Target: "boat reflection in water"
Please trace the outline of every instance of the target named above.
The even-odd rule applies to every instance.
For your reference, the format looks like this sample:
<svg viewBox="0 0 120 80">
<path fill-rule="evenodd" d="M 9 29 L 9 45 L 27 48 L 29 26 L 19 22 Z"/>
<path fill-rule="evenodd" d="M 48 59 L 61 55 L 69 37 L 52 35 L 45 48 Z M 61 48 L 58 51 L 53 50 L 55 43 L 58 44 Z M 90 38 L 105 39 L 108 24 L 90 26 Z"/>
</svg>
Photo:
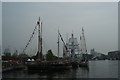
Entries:
<svg viewBox="0 0 120 80">
<path fill-rule="evenodd" d="M 66 69 L 62 70 L 64 69 L 61 69 L 57 70 L 59 69 L 55 70 L 38 70 L 40 71 L 36 70 L 28 70 L 26 71 L 28 75 L 37 75 L 41 78 L 54 78 L 52 79 L 57 78 L 76 78 L 76 77 L 78 74 L 77 75 L 78 71 L 83 71 L 83 74 L 85 72 L 86 73 L 87 72 L 88 74 L 89 70 L 88 68 L 81 68 L 77 67 L 79 68 L 75 67 L 77 68 L 72 68 Z M 88 77 L 88 76 L 87 75 L 87 77 Z"/>
<path fill-rule="evenodd" d="M 120 61 L 113 60 L 115 61 L 109 60 L 101 60 L 97 61 L 89 61 L 89 68 L 81 67 L 68 69 L 66 70 L 50 71 L 42 71 L 36 70 L 38 71 L 32 70 L 26 70 L 28 69 L 22 70 L 16 70 L 5 73 L 2 73 L 2 77 L 5 78 L 37 78 L 35 79 L 42 78 L 118 78 L 118 62 L 120 62 Z"/>
</svg>

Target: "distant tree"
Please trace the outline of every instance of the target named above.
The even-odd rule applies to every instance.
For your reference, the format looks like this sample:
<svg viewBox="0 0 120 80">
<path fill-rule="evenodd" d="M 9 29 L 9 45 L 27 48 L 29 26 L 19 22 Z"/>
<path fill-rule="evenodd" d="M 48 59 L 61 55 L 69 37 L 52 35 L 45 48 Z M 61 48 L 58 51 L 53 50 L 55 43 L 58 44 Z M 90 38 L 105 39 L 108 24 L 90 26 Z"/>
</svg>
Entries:
<svg viewBox="0 0 120 80">
<path fill-rule="evenodd" d="M 4 54 L 3 52 L 4 56 L 9 56 L 10 58 L 11 54 L 10 49 L 8 47 L 6 50 L 5 48 Z"/>
<path fill-rule="evenodd" d="M 13 60 L 17 60 L 18 58 L 18 51 L 16 49 L 12 56 Z"/>
<path fill-rule="evenodd" d="M 21 54 L 19 54 L 18 57 L 20 60 L 27 60 L 29 57 L 30 56 L 24 53 Z"/>
<path fill-rule="evenodd" d="M 9 49 L 10 48 L 6 49 L 5 49 L 3 53 L 2 60 L 8 60 L 13 59 L 11 57 L 11 53 Z"/>
<path fill-rule="evenodd" d="M 47 54 L 46 55 L 46 60 L 49 61 L 53 60 L 53 54 L 51 50 L 48 50 Z"/>
<path fill-rule="evenodd" d="M 18 55 L 18 51 L 16 49 L 12 56 L 17 57 Z"/>
<path fill-rule="evenodd" d="M 47 54 L 46 55 L 46 60 L 49 61 L 55 60 L 58 59 L 57 57 L 53 55 L 52 50 L 48 50 Z"/>
</svg>

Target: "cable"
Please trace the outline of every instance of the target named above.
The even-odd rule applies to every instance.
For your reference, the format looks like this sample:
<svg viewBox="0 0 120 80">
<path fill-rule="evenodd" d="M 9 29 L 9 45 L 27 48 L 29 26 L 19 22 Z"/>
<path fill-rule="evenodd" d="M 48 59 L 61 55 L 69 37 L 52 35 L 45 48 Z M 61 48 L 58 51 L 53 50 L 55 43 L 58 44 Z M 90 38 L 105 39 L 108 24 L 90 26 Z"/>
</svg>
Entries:
<svg viewBox="0 0 120 80">
<path fill-rule="evenodd" d="M 27 48 L 31 41 L 35 33 L 37 26 L 38 25 L 36 25 L 33 31 L 29 40 L 27 44 L 23 50 L 22 54 L 23 52 L 24 54 L 24 52 Z"/>
</svg>

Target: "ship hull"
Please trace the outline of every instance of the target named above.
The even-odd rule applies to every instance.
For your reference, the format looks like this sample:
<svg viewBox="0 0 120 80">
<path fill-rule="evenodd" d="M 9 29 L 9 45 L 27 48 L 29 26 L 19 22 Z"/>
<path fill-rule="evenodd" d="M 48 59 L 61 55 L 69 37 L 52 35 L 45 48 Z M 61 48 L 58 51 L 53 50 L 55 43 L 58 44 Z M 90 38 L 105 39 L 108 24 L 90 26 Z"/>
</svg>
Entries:
<svg viewBox="0 0 120 80">
<path fill-rule="evenodd" d="M 44 71 L 49 70 L 61 70 L 70 69 L 72 67 L 71 64 L 67 63 L 62 64 L 56 63 L 57 64 L 51 63 L 53 64 L 49 63 L 51 64 L 47 63 L 48 64 L 44 63 L 37 63 L 35 64 L 31 64 L 27 65 L 27 69 L 30 70 L 40 70 Z"/>
</svg>

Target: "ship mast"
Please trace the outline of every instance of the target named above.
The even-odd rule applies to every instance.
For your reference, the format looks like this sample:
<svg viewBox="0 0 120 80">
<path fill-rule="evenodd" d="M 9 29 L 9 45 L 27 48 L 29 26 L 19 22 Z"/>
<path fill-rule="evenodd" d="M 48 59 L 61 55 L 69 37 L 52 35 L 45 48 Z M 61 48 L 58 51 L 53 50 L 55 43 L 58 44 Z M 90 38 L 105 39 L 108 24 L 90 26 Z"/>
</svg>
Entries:
<svg viewBox="0 0 120 80">
<path fill-rule="evenodd" d="M 75 53 L 74 50 L 74 37 L 72 32 L 71 36 L 72 42 L 71 43 L 72 47 L 71 51 L 72 57 L 73 60 L 74 58 Z"/>
<path fill-rule="evenodd" d="M 58 60 L 59 58 L 59 27 L 58 29 Z"/>
<path fill-rule="evenodd" d="M 80 52 L 83 53 L 82 46 L 82 36 L 80 34 L 80 41 L 81 43 Z"/>
<path fill-rule="evenodd" d="M 41 55 L 42 60 L 43 59 L 42 52 L 42 21 L 41 23 L 41 53 L 40 51 Z"/>
<path fill-rule="evenodd" d="M 83 43 L 82 47 L 83 45 L 82 49 L 83 47 L 82 51 L 83 53 L 87 53 L 86 43 L 84 34 L 84 30 L 82 26 L 82 36 L 83 40 L 82 38 L 83 42 Z"/>
<path fill-rule="evenodd" d="M 42 22 L 40 20 L 40 16 L 39 19 L 37 23 L 38 27 L 38 59 L 42 59 Z M 41 29 L 41 30 L 40 31 L 40 29 Z"/>
</svg>

